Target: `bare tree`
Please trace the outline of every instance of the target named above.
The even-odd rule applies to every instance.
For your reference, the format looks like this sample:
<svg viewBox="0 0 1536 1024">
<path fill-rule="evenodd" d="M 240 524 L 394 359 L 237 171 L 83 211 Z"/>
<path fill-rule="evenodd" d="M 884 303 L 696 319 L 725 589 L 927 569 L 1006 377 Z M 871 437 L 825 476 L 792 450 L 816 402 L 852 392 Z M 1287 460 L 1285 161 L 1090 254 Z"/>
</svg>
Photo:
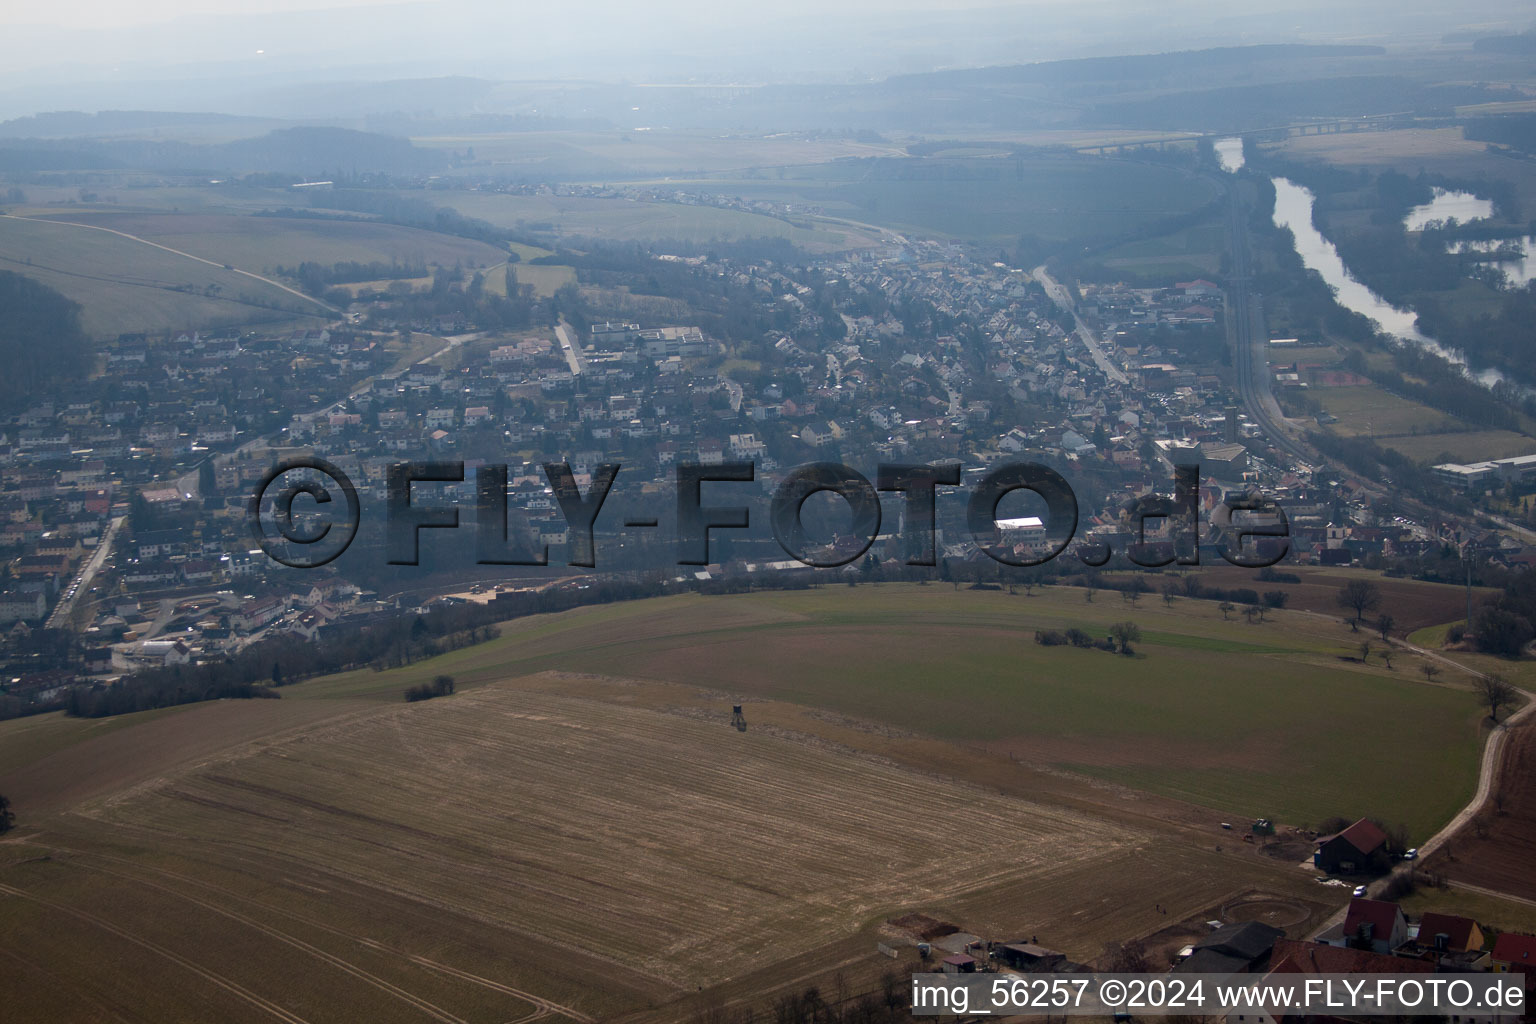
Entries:
<svg viewBox="0 0 1536 1024">
<path fill-rule="evenodd" d="M 1441 670 L 1439 666 L 1431 661 L 1425 660 L 1421 666 L 1421 670 L 1424 675 L 1426 680 L 1431 682 L 1440 674 Z"/>
<path fill-rule="evenodd" d="M 1501 676 L 1496 674 L 1488 674 L 1478 679 L 1476 688 L 1484 704 L 1489 708 L 1490 716 L 1494 721 L 1498 722 L 1500 709 L 1515 702 L 1521 692 Z"/>
<path fill-rule="evenodd" d="M 1171 606 L 1178 592 L 1178 586 L 1171 581 L 1164 584 L 1161 589 L 1162 598 L 1166 606 Z"/>
<path fill-rule="evenodd" d="M 1385 642 L 1389 641 L 1389 634 L 1395 623 L 1394 617 L 1389 614 L 1383 613 L 1378 618 L 1376 624 L 1376 628 L 1382 640 Z"/>
<path fill-rule="evenodd" d="M 1218 609 L 1222 612 L 1224 621 L 1228 620 L 1230 612 L 1233 611 L 1235 606 L 1230 601 L 1223 601 L 1218 605 Z"/>
<path fill-rule="evenodd" d="M 1358 632 L 1359 624 L 1366 611 L 1374 610 L 1380 604 L 1380 589 L 1373 581 L 1362 579 L 1355 579 L 1348 582 L 1339 592 L 1336 599 L 1339 606 L 1352 610 L 1354 615 L 1351 621 L 1352 630 Z"/>
<path fill-rule="evenodd" d="M 1132 644 L 1141 641 L 1141 632 L 1138 626 L 1132 621 L 1115 622 L 1110 628 L 1110 634 L 1117 643 L 1122 654 L 1129 655 L 1133 653 Z"/>
<path fill-rule="evenodd" d="M 1381 657 L 1390 671 L 1392 668 L 1392 661 L 1395 652 L 1393 647 L 1389 643 L 1381 649 Z"/>
<path fill-rule="evenodd" d="M 14 824 L 14 814 L 10 809 L 10 800 L 2 794 L 0 794 L 0 833 L 4 833 L 10 830 Z"/>
<path fill-rule="evenodd" d="M 1365 663 L 1368 659 L 1372 648 L 1372 643 L 1368 640 L 1360 641 L 1359 648 L 1361 661 Z"/>
</svg>

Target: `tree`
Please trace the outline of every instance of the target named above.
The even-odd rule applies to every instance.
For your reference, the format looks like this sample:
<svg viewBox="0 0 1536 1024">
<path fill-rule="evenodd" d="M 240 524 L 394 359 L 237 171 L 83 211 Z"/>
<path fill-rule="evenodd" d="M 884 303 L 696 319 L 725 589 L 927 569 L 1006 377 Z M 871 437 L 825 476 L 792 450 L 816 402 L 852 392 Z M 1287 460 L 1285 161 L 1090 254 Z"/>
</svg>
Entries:
<svg viewBox="0 0 1536 1024">
<path fill-rule="evenodd" d="M 1517 658 L 1536 632 L 1528 619 L 1523 616 L 1501 608 L 1489 606 L 1480 609 L 1474 614 L 1473 631 L 1478 648 L 1484 652 Z"/>
<path fill-rule="evenodd" d="M 1489 708 L 1490 716 L 1496 723 L 1499 718 L 1499 712 L 1502 707 L 1514 703 L 1520 691 L 1501 676 L 1496 674 L 1488 674 L 1478 679 L 1476 688 L 1484 704 Z"/>
<path fill-rule="evenodd" d="M 1217 606 L 1223 615 L 1224 621 L 1228 620 L 1230 612 L 1234 610 L 1234 605 L 1228 601 L 1223 601 Z"/>
<path fill-rule="evenodd" d="M 1380 588 L 1372 581 L 1364 579 L 1356 579 L 1350 581 L 1342 588 L 1337 596 L 1337 603 L 1342 607 L 1352 610 L 1355 614 L 1351 622 L 1352 630 L 1358 632 L 1359 624 L 1366 611 L 1373 610 L 1380 604 Z"/>
<path fill-rule="evenodd" d="M 219 493 L 217 485 L 213 458 L 210 456 L 199 465 L 198 474 L 198 491 L 200 497 L 205 498 L 215 496 Z"/>
<path fill-rule="evenodd" d="M 1174 582 L 1170 581 L 1162 585 L 1161 592 L 1165 606 L 1171 606 L 1178 592 L 1178 587 Z"/>
<path fill-rule="evenodd" d="M 10 801 L 2 794 L 0 794 L 0 835 L 10 830 L 14 824 L 14 815 L 10 808 Z"/>
<path fill-rule="evenodd" d="M 1360 661 L 1365 662 L 1368 660 L 1372 645 L 1369 640 L 1364 640 L 1359 643 Z"/>
<path fill-rule="evenodd" d="M 1425 677 L 1426 681 L 1431 682 L 1440 674 L 1441 670 L 1438 665 L 1430 661 L 1425 661 L 1421 666 L 1421 670 Z"/>
<path fill-rule="evenodd" d="M 1121 653 L 1128 656 L 1133 653 L 1132 644 L 1141 641 L 1141 632 L 1139 628 L 1134 622 L 1124 621 L 1113 624 L 1110 628 L 1110 634 L 1118 645 Z"/>
<path fill-rule="evenodd" d="M 1389 643 L 1381 649 L 1381 657 L 1390 671 L 1392 668 L 1392 661 L 1395 652 L 1393 647 Z"/>
<path fill-rule="evenodd" d="M 1389 642 L 1389 634 L 1395 623 L 1394 617 L 1389 614 L 1383 613 L 1378 618 L 1376 624 L 1376 628 L 1383 642 Z"/>
</svg>

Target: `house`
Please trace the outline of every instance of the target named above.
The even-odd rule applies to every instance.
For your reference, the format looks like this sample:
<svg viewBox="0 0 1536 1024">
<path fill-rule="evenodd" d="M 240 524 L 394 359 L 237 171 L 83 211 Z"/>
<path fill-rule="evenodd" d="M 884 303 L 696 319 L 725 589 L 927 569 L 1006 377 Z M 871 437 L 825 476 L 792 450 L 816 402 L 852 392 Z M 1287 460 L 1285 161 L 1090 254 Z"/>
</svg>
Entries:
<svg viewBox="0 0 1536 1024">
<path fill-rule="evenodd" d="M 1387 835 L 1376 823 L 1361 818 L 1343 831 L 1331 836 L 1319 837 L 1314 856 L 1314 865 L 1330 873 L 1346 873 L 1379 871 L 1385 868 L 1388 860 Z"/>
<path fill-rule="evenodd" d="M 1530 985 L 1532 978 L 1536 978 L 1536 936 L 1507 933 L 1500 935 L 1494 945 L 1491 956 L 1492 968 L 1495 972 L 1524 972 L 1527 976 L 1527 984 Z"/>
<path fill-rule="evenodd" d="M 1317 936 L 1317 941 L 1332 946 L 1368 950 L 1383 954 L 1387 954 L 1405 944 L 1408 939 L 1408 925 L 1400 907 L 1394 903 L 1360 897 L 1351 900 L 1344 923 L 1326 930 Z"/>
<path fill-rule="evenodd" d="M 1272 951 L 1270 973 L 1345 974 L 1433 973 L 1434 965 L 1426 961 L 1387 955 L 1367 950 L 1339 947 L 1321 943 L 1282 938 L 1277 940 Z"/>
<path fill-rule="evenodd" d="M 136 652 L 139 659 L 163 665 L 187 664 L 191 659 L 191 650 L 180 640 L 166 640 L 156 639 L 143 641 Z"/>
<path fill-rule="evenodd" d="M 29 592 L 9 589 L 0 592 L 0 625 L 21 621 L 42 619 L 47 607 L 45 596 L 40 590 Z"/>
<path fill-rule="evenodd" d="M 1416 942 L 1419 947 L 1441 953 L 1463 953 L 1483 949 L 1486 939 L 1476 922 L 1468 918 L 1431 912 L 1426 912 L 1421 918 Z"/>
</svg>

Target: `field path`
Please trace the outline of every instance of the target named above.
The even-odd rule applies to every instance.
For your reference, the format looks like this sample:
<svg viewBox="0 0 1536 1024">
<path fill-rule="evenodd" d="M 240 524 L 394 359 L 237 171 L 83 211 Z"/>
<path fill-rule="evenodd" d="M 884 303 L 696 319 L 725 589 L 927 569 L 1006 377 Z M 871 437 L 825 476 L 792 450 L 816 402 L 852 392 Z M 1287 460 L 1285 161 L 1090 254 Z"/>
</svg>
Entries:
<svg viewBox="0 0 1536 1024">
<path fill-rule="evenodd" d="M 0 883 L 0 893 L 38 903 L 60 913 L 66 914 L 93 925 L 131 943 L 163 957 L 181 966 L 257 1008 L 289 1024 L 310 1024 L 306 1020 L 217 973 L 204 968 L 159 945 L 132 934 L 92 914 Z"/>
<path fill-rule="evenodd" d="M 320 306 L 333 314 L 340 314 L 339 310 L 320 300 L 270 278 L 226 264 L 220 263 L 131 234 L 103 226 L 39 217 L 17 217 L 7 214 L 0 215 L 13 219 L 67 226 L 110 233 L 146 245 L 210 266 L 238 274 L 277 288 L 310 303 Z"/>
</svg>

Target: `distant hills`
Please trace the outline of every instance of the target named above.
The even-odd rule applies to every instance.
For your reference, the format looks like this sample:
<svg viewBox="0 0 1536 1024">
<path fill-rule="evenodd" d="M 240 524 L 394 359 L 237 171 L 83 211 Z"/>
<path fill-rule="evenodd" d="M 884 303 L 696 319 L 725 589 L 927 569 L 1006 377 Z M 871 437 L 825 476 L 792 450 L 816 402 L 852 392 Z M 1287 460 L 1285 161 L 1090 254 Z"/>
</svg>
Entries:
<svg viewBox="0 0 1536 1024">
<path fill-rule="evenodd" d="M 407 140 L 392 136 L 330 127 L 290 127 L 256 137 L 205 145 L 150 139 L 72 139 L 18 138 L 13 141 L 0 141 L 0 171 L 23 173 L 59 170 L 124 168 L 186 173 L 233 174 L 276 172 L 309 177 L 337 174 L 377 173 L 400 174 L 430 173 L 445 166 L 447 156 L 436 151 L 418 148 Z M 70 115 L 47 115 L 55 119 L 67 119 Z M 127 115 L 116 115 L 118 124 Z"/>
<path fill-rule="evenodd" d="M 997 85 L 1013 83 L 1066 84 L 1088 82 L 1146 80 L 1201 71 L 1246 67 L 1262 61 L 1291 61 L 1321 57 L 1357 57 L 1385 55 L 1384 46 L 1280 44 L 1237 46 L 1149 54 L 1088 58 L 932 72 L 891 77 L 885 84 L 896 87 L 968 85 Z"/>
</svg>

